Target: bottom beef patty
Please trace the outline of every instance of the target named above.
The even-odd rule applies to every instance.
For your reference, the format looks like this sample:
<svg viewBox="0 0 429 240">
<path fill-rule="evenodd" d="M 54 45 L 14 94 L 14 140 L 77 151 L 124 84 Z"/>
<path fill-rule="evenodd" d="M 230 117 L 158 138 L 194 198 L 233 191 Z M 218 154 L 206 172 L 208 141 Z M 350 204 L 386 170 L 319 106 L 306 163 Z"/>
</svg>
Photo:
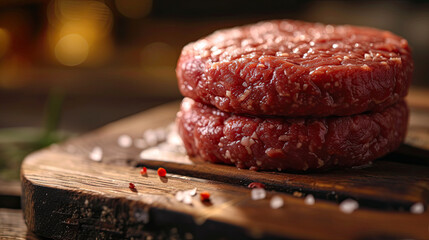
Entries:
<svg viewBox="0 0 429 240">
<path fill-rule="evenodd" d="M 365 164 L 390 152 L 399 146 L 405 137 L 408 120 L 408 109 L 404 100 L 380 112 L 367 113 L 350 116 L 340 117 L 312 118 L 299 118 L 259 117 L 239 115 L 224 112 L 185 97 L 181 105 L 181 109 L 177 116 L 178 129 L 188 154 L 210 162 L 235 165 L 239 168 L 257 170 L 286 170 L 301 171 L 330 168 L 335 166 L 348 167 Z"/>
</svg>

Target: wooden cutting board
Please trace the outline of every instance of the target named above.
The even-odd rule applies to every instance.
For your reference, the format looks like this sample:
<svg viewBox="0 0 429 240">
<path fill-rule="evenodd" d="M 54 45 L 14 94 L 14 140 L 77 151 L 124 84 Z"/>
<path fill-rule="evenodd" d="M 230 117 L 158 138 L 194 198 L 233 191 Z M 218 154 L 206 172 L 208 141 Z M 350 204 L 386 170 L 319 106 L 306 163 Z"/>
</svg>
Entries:
<svg viewBox="0 0 429 240">
<path fill-rule="evenodd" d="M 88 134 L 34 153 L 27 157 L 23 163 L 21 171 L 24 216 L 28 229 L 41 236 L 56 239 L 126 238 L 143 239 L 240 239 L 244 238 L 255 239 L 299 238 L 306 239 L 429 239 L 429 154 L 429 113 L 422 94 L 410 100 L 413 110 L 407 143 L 395 152 L 365 167 L 309 174 L 266 172 L 240 170 L 230 166 L 209 164 L 186 156 L 171 125 L 178 109 L 178 103 L 168 104 L 111 124 Z M 260 182 L 266 184 L 267 196 L 264 200 L 252 200 L 247 185 L 252 182 Z M 192 205 L 177 201 L 176 192 L 197 188 L 197 195 L 192 198 Z M 360 208 L 349 214 L 342 212 L 338 204 L 348 198 L 356 199 Z M 270 199 L 274 196 L 281 196 L 285 205 L 277 210 L 270 207 Z M 131 147 L 120 147 L 117 140 L 124 134 L 134 139 Z M 419 215 L 410 212 L 411 205 L 418 202 L 423 203 L 425 211 Z M 93 161 L 90 156 L 96 146 L 102 149 L 102 161 Z M 198 194 L 205 190 L 211 194 L 211 202 L 200 202 Z M 168 173 L 166 178 L 157 177 L 157 167 L 164 167 Z M 307 205 L 304 199 L 311 193 L 316 199 L 315 204 Z M 140 175 L 141 166 L 149 167 L 147 175 Z M 135 183 L 136 191 L 129 188 L 129 182 Z M 127 145 L 127 138 L 123 136 L 123 146 Z"/>
</svg>

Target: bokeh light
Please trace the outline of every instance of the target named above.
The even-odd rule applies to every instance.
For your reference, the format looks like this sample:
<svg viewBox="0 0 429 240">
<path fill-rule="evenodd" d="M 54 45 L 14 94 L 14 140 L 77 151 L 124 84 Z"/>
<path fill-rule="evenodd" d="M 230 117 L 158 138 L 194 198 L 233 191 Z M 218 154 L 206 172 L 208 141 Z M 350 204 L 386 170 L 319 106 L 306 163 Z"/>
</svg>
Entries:
<svg viewBox="0 0 429 240">
<path fill-rule="evenodd" d="M 110 57 L 113 50 L 113 43 L 111 39 L 111 30 L 113 23 L 113 15 L 109 7 L 104 3 L 100 1 L 83 1 L 61 0 L 56 0 L 51 2 L 48 8 L 48 20 L 50 24 L 49 33 L 49 43 L 55 54 L 56 59 L 61 63 L 68 66 L 75 66 L 83 63 L 86 65 L 100 65 Z M 63 46 L 68 46 L 73 45 L 73 51 L 63 48 Z M 77 43 L 73 43 L 67 39 L 77 39 L 77 35 L 79 39 Z M 81 47 L 84 49 L 77 49 Z"/>
<path fill-rule="evenodd" d="M 2 58 L 7 52 L 9 48 L 10 44 L 10 35 L 8 31 L 6 29 L 0 28 L 0 58 Z"/>
<path fill-rule="evenodd" d="M 117 9 L 120 13 L 126 17 L 136 19 L 141 18 L 149 14 L 151 10 L 152 6 L 152 0 L 116 0 L 115 3 Z"/>
<path fill-rule="evenodd" d="M 55 47 L 55 55 L 58 61 L 63 64 L 67 66 L 74 66 L 78 65 L 82 63 L 87 59 L 89 51 L 89 46 L 87 40 L 78 34 L 70 34 L 65 36 L 59 40 Z"/>
</svg>

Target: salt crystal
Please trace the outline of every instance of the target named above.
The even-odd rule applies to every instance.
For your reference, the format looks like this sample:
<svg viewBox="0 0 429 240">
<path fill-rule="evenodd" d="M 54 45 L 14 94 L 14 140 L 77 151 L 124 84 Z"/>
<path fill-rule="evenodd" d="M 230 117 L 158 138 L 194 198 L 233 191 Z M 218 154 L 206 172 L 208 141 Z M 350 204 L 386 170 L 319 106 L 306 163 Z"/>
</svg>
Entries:
<svg viewBox="0 0 429 240">
<path fill-rule="evenodd" d="M 264 199 L 266 196 L 266 191 L 262 188 L 253 188 L 251 191 L 251 196 L 252 200 L 257 200 Z"/>
<path fill-rule="evenodd" d="M 92 151 L 91 151 L 89 156 L 91 160 L 96 161 L 101 161 L 103 156 L 103 152 L 101 148 L 101 147 L 96 146 L 98 147 L 94 147 Z"/>
<path fill-rule="evenodd" d="M 349 214 L 356 210 L 359 206 L 358 202 L 352 199 L 347 199 L 342 202 L 341 202 L 339 206 L 340 210 L 344 213 Z"/>
<path fill-rule="evenodd" d="M 424 207 L 423 203 L 419 202 L 414 204 L 413 204 L 410 209 L 411 213 L 416 214 L 422 214 L 424 211 Z"/>
<path fill-rule="evenodd" d="M 143 137 L 146 142 L 149 146 L 153 146 L 157 144 L 158 141 L 157 134 L 154 130 L 150 129 L 147 130 L 143 133 Z"/>
<path fill-rule="evenodd" d="M 313 195 L 311 194 L 309 194 L 305 197 L 304 202 L 306 205 L 314 205 L 315 201 L 315 199 Z"/>
<path fill-rule="evenodd" d="M 192 204 L 192 196 L 189 195 L 185 195 L 183 201 L 183 203 L 190 205 Z"/>
<path fill-rule="evenodd" d="M 190 196 L 195 196 L 197 191 L 197 188 L 193 188 L 195 189 L 188 190 Z"/>
<path fill-rule="evenodd" d="M 158 128 L 154 130 L 155 136 L 156 134 L 157 140 L 158 142 L 163 141 L 165 141 L 167 135 L 166 130 L 167 129 L 162 128 Z"/>
<path fill-rule="evenodd" d="M 119 146 L 124 148 L 128 148 L 132 146 L 132 142 L 133 142 L 131 137 L 127 135 L 124 134 L 124 135 L 119 136 L 117 140 L 117 142 Z"/>
<path fill-rule="evenodd" d="M 271 208 L 276 209 L 281 208 L 284 204 L 283 198 L 279 196 L 275 196 L 271 199 L 270 204 Z"/>
<path fill-rule="evenodd" d="M 184 197 L 184 192 L 182 191 L 178 191 L 175 195 L 176 200 L 180 202 L 183 201 Z"/>
<path fill-rule="evenodd" d="M 180 202 L 182 202 L 186 204 L 192 204 L 192 196 L 195 196 L 197 192 L 197 188 L 193 188 L 193 189 L 182 191 L 178 191 L 175 195 L 176 200 Z"/>
<path fill-rule="evenodd" d="M 176 130 L 175 130 L 173 131 L 172 131 L 167 135 L 166 140 L 169 145 L 178 146 L 182 146 L 183 144 L 181 137 L 179 136 Z"/>
<path fill-rule="evenodd" d="M 144 150 L 140 152 L 139 157 L 142 159 L 146 159 L 146 150 Z M 158 150 L 157 148 L 156 150 Z"/>
</svg>

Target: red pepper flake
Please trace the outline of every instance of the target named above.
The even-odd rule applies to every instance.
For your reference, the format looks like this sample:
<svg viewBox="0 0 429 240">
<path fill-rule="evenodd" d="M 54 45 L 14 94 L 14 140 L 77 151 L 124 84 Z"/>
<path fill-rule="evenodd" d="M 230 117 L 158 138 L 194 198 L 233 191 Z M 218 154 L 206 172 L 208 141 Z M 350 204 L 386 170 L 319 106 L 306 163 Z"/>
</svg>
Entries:
<svg viewBox="0 0 429 240">
<path fill-rule="evenodd" d="M 143 167 L 140 172 L 141 175 L 146 175 L 147 173 L 147 168 L 145 167 Z"/>
<path fill-rule="evenodd" d="M 249 188 L 264 188 L 265 190 L 265 185 L 262 183 L 257 182 L 253 182 L 249 184 L 248 187 Z"/>
<path fill-rule="evenodd" d="M 158 168 L 157 172 L 158 176 L 163 177 L 165 177 L 167 172 L 166 171 L 164 168 Z"/>
<path fill-rule="evenodd" d="M 202 192 L 201 191 L 200 196 L 201 201 L 210 201 L 210 193 L 208 192 Z"/>
<path fill-rule="evenodd" d="M 135 185 L 134 184 L 130 182 L 129 184 L 129 188 L 132 190 L 136 189 L 135 188 Z"/>
</svg>

